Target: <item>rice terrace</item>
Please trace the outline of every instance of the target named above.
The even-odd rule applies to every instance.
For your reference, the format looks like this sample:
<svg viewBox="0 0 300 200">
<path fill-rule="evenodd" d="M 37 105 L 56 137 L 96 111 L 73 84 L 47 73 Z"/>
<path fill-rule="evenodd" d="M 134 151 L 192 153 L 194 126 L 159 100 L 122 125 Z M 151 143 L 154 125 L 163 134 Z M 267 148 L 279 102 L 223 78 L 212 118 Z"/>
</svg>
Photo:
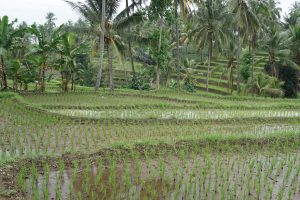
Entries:
<svg viewBox="0 0 300 200">
<path fill-rule="evenodd" d="M 12 11 L 9 5 L 7 0 L 0 15 L 0 200 L 165 200 L 300 200 L 300 102 L 299 98 L 300 56 L 300 1 L 250 0 L 197 0 L 193 1 L 153 0 L 84 0 L 80 1 L 54 0 L 50 2 L 31 0 L 31 5 L 19 3 L 19 7 L 29 10 L 33 23 L 25 15 L 15 15 L 18 1 Z M 57 14 L 37 9 L 31 7 L 53 9 Z M 73 14 L 76 20 L 71 20 Z M 13 19 L 19 16 L 19 21 Z M 64 17 L 70 17 L 68 22 Z"/>
</svg>

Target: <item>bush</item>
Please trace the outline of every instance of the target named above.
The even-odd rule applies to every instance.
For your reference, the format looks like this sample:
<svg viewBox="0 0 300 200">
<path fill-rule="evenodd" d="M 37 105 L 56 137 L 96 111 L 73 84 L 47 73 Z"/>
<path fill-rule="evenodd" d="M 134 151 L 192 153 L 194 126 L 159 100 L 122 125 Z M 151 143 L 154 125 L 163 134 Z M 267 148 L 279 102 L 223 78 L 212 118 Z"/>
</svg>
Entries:
<svg viewBox="0 0 300 200">
<path fill-rule="evenodd" d="M 284 97 L 284 93 L 281 89 L 271 88 L 266 88 L 262 90 L 261 96 L 268 97 L 276 98 L 280 98 Z"/>
<path fill-rule="evenodd" d="M 177 81 L 175 79 L 171 79 L 168 84 L 168 88 L 173 89 L 174 89 L 178 88 Z"/>
<path fill-rule="evenodd" d="M 285 97 L 290 98 L 297 98 L 298 88 L 298 83 L 299 83 L 297 74 L 298 72 L 298 70 L 292 67 L 279 65 L 279 79 L 283 81 L 284 81 L 284 83 L 282 87 L 284 89 L 285 93 Z"/>
<path fill-rule="evenodd" d="M 250 76 L 250 66 L 248 65 L 242 65 L 241 67 L 241 71 L 240 71 L 242 79 L 245 81 L 247 81 Z"/>
<path fill-rule="evenodd" d="M 249 66 L 251 66 L 252 58 L 251 54 L 247 51 L 248 52 L 244 52 L 241 58 L 241 76 L 244 81 L 247 81 L 250 76 L 251 71 L 251 67 Z"/>
<path fill-rule="evenodd" d="M 298 70 L 290 66 L 277 62 L 276 65 L 279 71 L 279 79 L 285 83 L 282 86 L 283 91 L 284 89 L 284 96 L 288 98 L 297 98 L 298 83 L 299 83 L 297 74 L 298 72 Z M 269 74 L 271 74 L 271 66 L 269 62 L 265 65 L 264 70 Z"/>
<path fill-rule="evenodd" d="M 193 81 L 189 80 L 185 80 L 183 84 L 183 87 L 186 91 L 191 92 L 195 92 L 195 89 Z"/>
<path fill-rule="evenodd" d="M 153 67 L 146 66 L 141 72 L 136 74 L 136 80 L 133 79 L 133 76 L 131 79 L 128 86 L 130 89 L 141 90 L 150 90 L 151 88 L 151 83 L 152 77 L 154 77 L 155 72 Z"/>
<path fill-rule="evenodd" d="M 274 77 L 272 77 L 262 72 L 261 72 L 254 77 L 254 83 L 252 86 L 251 80 L 249 80 L 243 89 L 244 94 L 249 94 L 247 93 L 255 94 L 258 96 L 280 98 L 284 96 L 284 93 L 282 89 L 283 82 Z"/>
</svg>

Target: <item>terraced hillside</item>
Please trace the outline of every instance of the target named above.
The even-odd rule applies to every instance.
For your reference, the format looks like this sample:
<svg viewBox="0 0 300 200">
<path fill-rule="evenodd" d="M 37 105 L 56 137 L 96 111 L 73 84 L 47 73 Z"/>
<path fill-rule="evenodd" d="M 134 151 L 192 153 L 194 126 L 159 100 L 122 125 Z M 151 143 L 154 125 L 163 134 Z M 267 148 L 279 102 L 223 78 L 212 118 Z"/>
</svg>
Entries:
<svg viewBox="0 0 300 200">
<path fill-rule="evenodd" d="M 225 95 L 229 94 L 228 85 L 228 70 L 227 72 L 228 64 L 228 60 L 224 58 L 215 58 L 211 65 L 211 70 L 209 84 L 209 93 Z M 196 89 L 206 91 L 207 63 L 201 61 L 201 57 L 193 52 L 189 54 L 185 52 L 184 53 L 181 59 L 183 60 L 187 58 L 195 60 L 197 64 L 193 69 L 193 77 L 196 83 Z M 113 65 L 117 68 L 114 71 L 114 82 L 116 87 L 119 88 L 128 85 L 129 78 L 131 73 L 130 65 L 131 64 L 127 63 L 123 66 L 116 61 Z M 267 53 L 262 52 L 258 52 L 256 55 L 255 60 L 259 62 L 257 62 L 255 68 L 255 73 L 259 72 L 264 71 L 264 67 L 266 58 L 268 57 Z M 109 79 L 108 74 L 108 69 L 105 69 L 104 74 L 104 78 L 102 84 L 108 86 Z M 234 84 L 233 85 L 234 89 L 236 89 L 236 79 L 237 73 L 235 68 L 233 74 L 233 80 Z M 142 65 L 138 65 L 137 73 L 142 69 Z M 176 79 L 176 73 L 171 77 Z M 94 63 L 98 63 L 96 59 Z"/>
<path fill-rule="evenodd" d="M 229 94 L 228 85 L 228 65 L 229 61 L 227 59 L 223 58 L 215 58 L 211 64 L 211 70 L 209 84 L 209 92 L 212 93 L 225 95 Z M 196 88 L 200 90 L 206 91 L 206 87 L 207 67 L 207 63 L 203 63 L 199 65 L 198 65 L 194 71 L 194 76 L 193 76 L 197 83 L 197 84 Z M 257 62 L 254 71 L 256 73 L 264 71 L 264 69 L 265 61 L 268 55 L 264 52 L 260 52 L 256 54 L 255 59 Z M 236 82 L 237 72 L 235 67 L 233 70 L 233 85 L 234 91 L 236 88 Z"/>
<path fill-rule="evenodd" d="M 144 92 L 125 90 L 117 90 L 113 92 L 102 92 L 26 94 L 20 96 L 10 93 L 0 94 L 0 199 L 140 199 L 287 199 L 298 200 L 300 195 L 300 100 L 294 100 L 244 97 L 220 96 L 208 94 L 193 94 L 167 90 Z"/>
</svg>

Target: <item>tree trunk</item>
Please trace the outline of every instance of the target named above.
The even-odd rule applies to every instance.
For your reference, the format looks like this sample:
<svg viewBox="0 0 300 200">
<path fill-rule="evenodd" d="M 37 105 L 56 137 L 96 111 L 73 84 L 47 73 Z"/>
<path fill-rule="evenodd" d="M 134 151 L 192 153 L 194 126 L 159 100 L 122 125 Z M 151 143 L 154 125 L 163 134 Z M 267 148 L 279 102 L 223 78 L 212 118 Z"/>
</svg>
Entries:
<svg viewBox="0 0 300 200">
<path fill-rule="evenodd" d="M 28 83 L 24 83 L 24 91 L 27 91 L 28 89 Z"/>
<path fill-rule="evenodd" d="M 68 87 L 69 79 L 69 75 L 67 74 L 65 74 L 64 86 L 63 90 L 64 88 L 64 92 L 68 92 Z"/>
<path fill-rule="evenodd" d="M 254 73 L 255 61 L 256 45 L 256 32 L 254 32 L 252 36 L 252 44 L 251 42 L 252 46 L 252 64 L 251 79 L 251 84 L 253 87 L 254 81 Z"/>
<path fill-rule="evenodd" d="M 63 72 L 59 72 L 61 73 L 61 88 L 63 91 L 64 83 L 64 73 Z"/>
<path fill-rule="evenodd" d="M 256 48 L 254 47 L 252 47 L 252 64 L 251 79 L 251 85 L 253 85 L 254 81 L 254 74 L 255 60 Z"/>
<path fill-rule="evenodd" d="M 71 90 L 74 91 L 75 91 L 75 74 L 72 75 L 71 86 Z"/>
<path fill-rule="evenodd" d="M 131 63 L 132 73 L 132 77 L 133 85 L 135 86 L 137 82 L 135 69 L 133 56 L 131 44 L 131 28 L 129 23 L 128 27 L 128 31 L 127 29 L 129 35 L 128 39 L 128 43 L 129 53 Z M 127 18 L 128 16 L 129 18 L 128 2 L 128 0 L 126 0 Z"/>
<path fill-rule="evenodd" d="M 276 69 L 275 57 L 272 51 L 269 53 L 269 57 L 271 68 L 272 77 L 277 77 L 276 74 L 277 74 Z"/>
<path fill-rule="evenodd" d="M 112 52 L 110 50 L 110 44 L 108 47 L 108 52 L 107 50 L 108 54 L 108 58 L 109 72 L 109 86 L 110 90 L 113 90 L 114 89 L 113 80 L 113 65 L 112 58 L 113 60 L 112 56 Z"/>
<path fill-rule="evenodd" d="M 4 58 L 2 54 L 1 57 L 1 70 L 0 74 L 1 72 L 2 84 L 2 89 L 6 90 L 8 87 L 7 78 L 6 67 L 4 62 Z"/>
<path fill-rule="evenodd" d="M 164 17 L 160 16 L 160 33 L 159 38 L 158 49 L 158 53 L 159 55 L 161 50 L 162 36 L 163 22 L 163 18 Z M 157 62 L 156 79 L 157 89 L 159 89 L 160 85 L 160 60 L 159 58 Z"/>
<path fill-rule="evenodd" d="M 238 43 L 237 58 L 237 94 L 241 93 L 240 92 L 240 62 L 241 46 L 241 32 L 239 27 L 238 32 Z"/>
<path fill-rule="evenodd" d="M 40 70 L 40 74 L 39 81 L 41 93 L 42 92 L 46 91 L 45 90 L 45 65 L 47 64 L 43 63 Z"/>
<path fill-rule="evenodd" d="M 212 55 L 212 44 L 213 46 L 212 42 L 213 44 L 212 37 L 212 33 L 209 33 L 209 41 L 208 56 L 208 65 L 207 70 L 206 85 L 206 92 L 209 92 L 209 87 L 208 89 L 209 83 L 210 69 L 211 65 Z"/>
<path fill-rule="evenodd" d="M 227 68 L 228 73 L 227 76 L 227 93 L 229 94 L 231 90 L 231 85 L 230 87 L 231 83 L 231 71 L 232 67 L 231 69 L 232 64 L 231 60 L 229 60 Z"/>
<path fill-rule="evenodd" d="M 175 23 L 176 39 L 176 61 L 177 77 L 177 87 L 179 88 L 180 72 L 180 68 L 179 64 L 180 60 L 179 53 L 179 37 L 178 20 L 178 2 L 179 1 L 175 0 L 175 17 L 176 23 Z"/>
<path fill-rule="evenodd" d="M 13 90 L 16 91 L 18 90 L 18 84 L 16 74 L 13 80 Z"/>
<path fill-rule="evenodd" d="M 100 44 L 100 61 L 99 68 L 97 76 L 96 84 L 95 89 L 97 91 L 99 90 L 101 81 L 103 68 L 104 60 L 104 45 L 105 27 L 105 8 L 106 4 L 105 0 L 102 0 L 102 8 L 101 25 L 101 29 Z"/>
</svg>

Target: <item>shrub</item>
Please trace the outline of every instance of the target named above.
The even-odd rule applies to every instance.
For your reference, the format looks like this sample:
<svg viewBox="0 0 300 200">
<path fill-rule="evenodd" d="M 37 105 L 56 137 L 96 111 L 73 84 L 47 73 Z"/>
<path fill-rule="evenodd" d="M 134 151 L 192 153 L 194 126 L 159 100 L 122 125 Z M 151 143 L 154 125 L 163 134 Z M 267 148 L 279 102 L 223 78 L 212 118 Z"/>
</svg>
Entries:
<svg viewBox="0 0 300 200">
<path fill-rule="evenodd" d="M 280 65 L 279 68 L 279 79 L 283 81 L 284 81 L 284 83 L 282 87 L 284 89 L 285 93 L 285 97 L 290 98 L 297 98 L 298 83 L 299 83 L 297 74 L 298 72 L 298 70 L 294 68 L 293 67 Z"/>
<path fill-rule="evenodd" d="M 276 98 L 280 98 L 284 96 L 284 93 L 282 89 L 283 82 L 274 77 L 272 77 L 262 72 L 261 72 L 254 77 L 254 82 L 252 86 L 251 80 L 249 80 L 243 89 L 244 90 L 244 94 L 250 94 L 248 93 L 259 95 L 257 96 L 271 97 Z"/>
</svg>

